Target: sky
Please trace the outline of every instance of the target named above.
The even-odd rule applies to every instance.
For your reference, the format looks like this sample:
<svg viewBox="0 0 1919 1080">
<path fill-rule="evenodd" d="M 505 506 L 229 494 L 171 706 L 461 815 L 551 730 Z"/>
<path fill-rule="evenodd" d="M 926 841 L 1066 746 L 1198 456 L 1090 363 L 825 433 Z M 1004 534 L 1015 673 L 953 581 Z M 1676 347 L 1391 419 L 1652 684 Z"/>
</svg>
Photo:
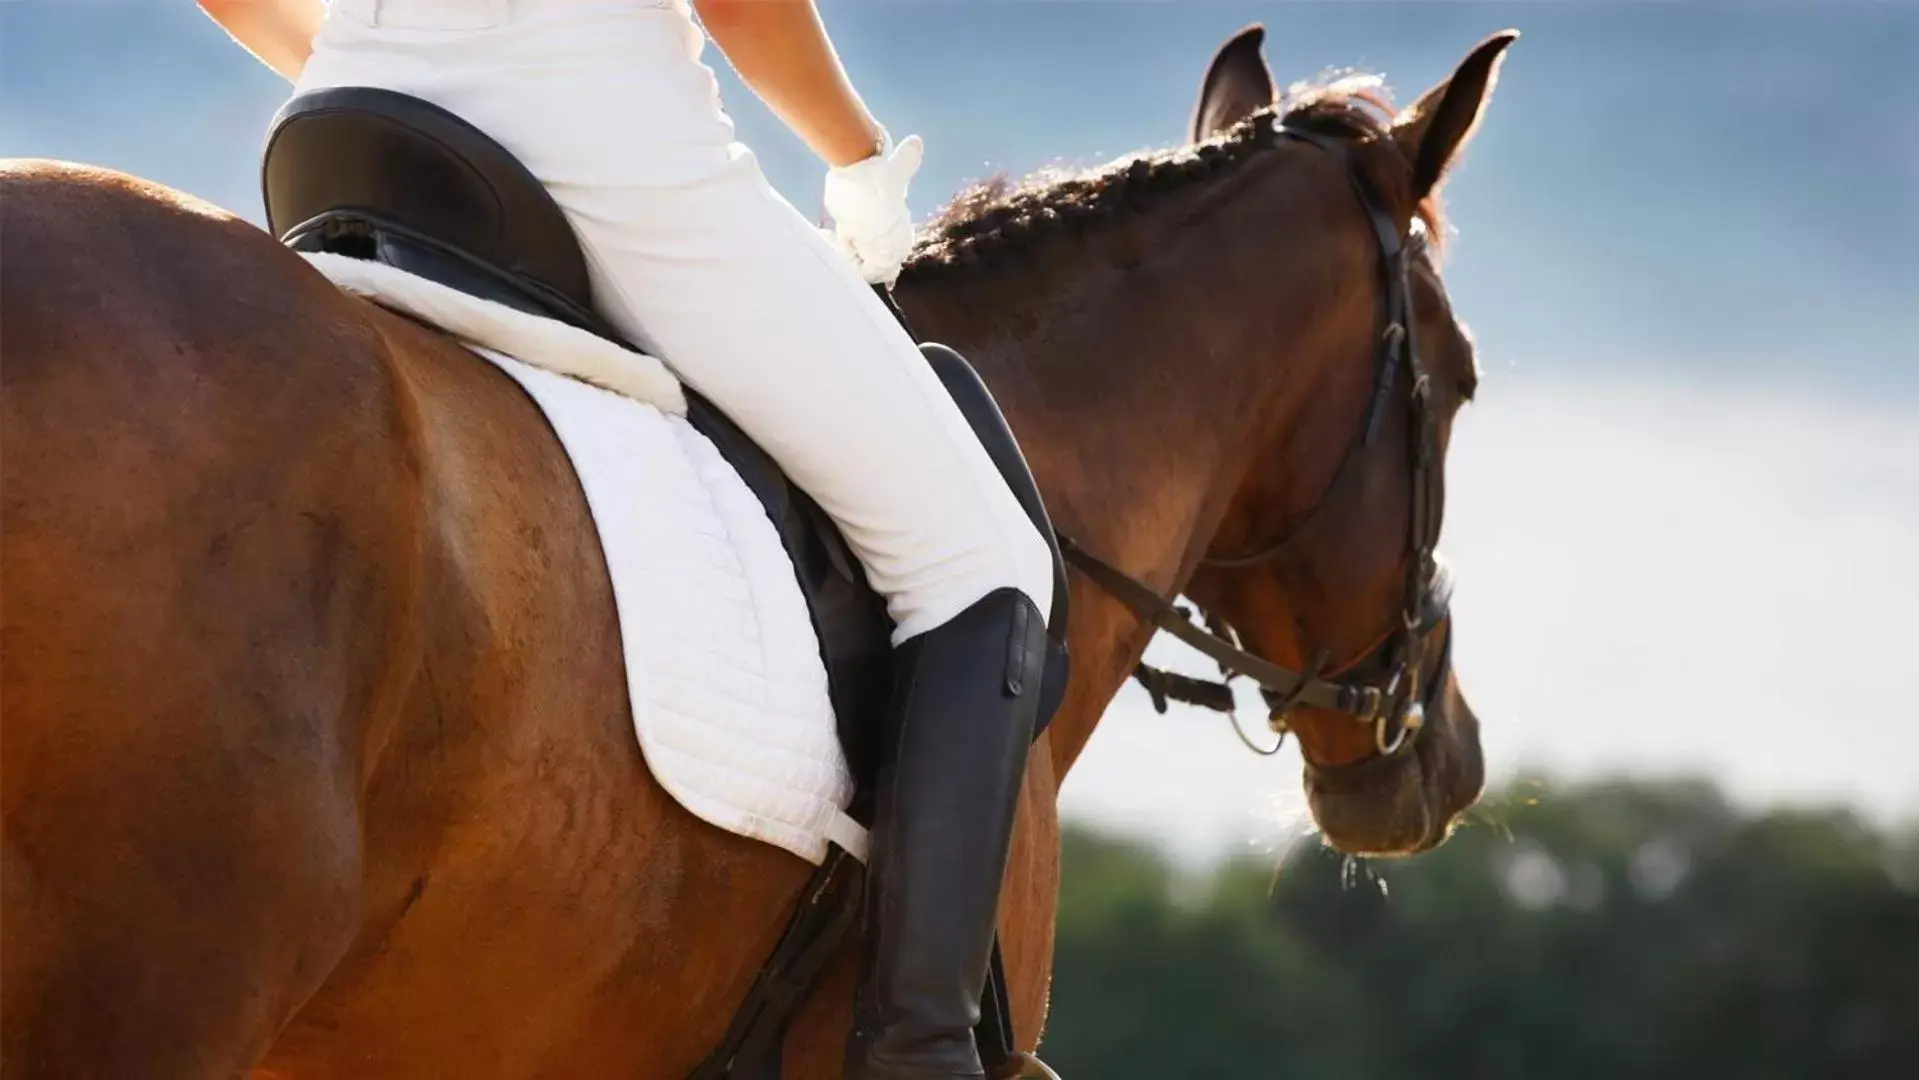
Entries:
<svg viewBox="0 0 1919 1080">
<path fill-rule="evenodd" d="M 1883 2 L 1255 2 L 1251 0 L 823 0 L 821 6 L 856 83 L 894 133 L 919 132 L 929 145 L 913 204 L 927 214 L 969 180 L 1053 164 L 1092 164 L 1182 137 L 1211 51 L 1244 24 L 1266 25 L 1268 57 L 1282 83 L 1352 66 L 1381 73 L 1408 102 L 1494 29 L 1521 29 L 1479 136 L 1448 186 L 1457 236 L 1447 270 L 1449 293 L 1481 345 L 1485 388 L 1455 432 L 1444 550 L 1459 571 L 1457 664 L 1482 721 L 1495 777 L 1705 773 L 1745 802 L 1845 802 L 1880 820 L 1919 816 L 1919 626 L 1919 191 L 1919 4 Z M 226 40 L 187 0 L 0 0 L 0 156 L 50 156 L 115 167 L 185 189 L 258 221 L 257 150 L 285 86 Z M 1296 755 L 1254 758 L 1210 712 L 1152 713 L 1137 689 L 1123 692 L 1063 794 L 1072 817 L 1153 838 L 1192 858 L 1283 843 L 1307 828 Z M 782 192 L 809 214 L 817 212 L 821 170 L 710 53 L 738 127 Z M 1199 674 L 1206 667 L 1177 643 L 1156 642 L 1150 657 Z"/>
</svg>

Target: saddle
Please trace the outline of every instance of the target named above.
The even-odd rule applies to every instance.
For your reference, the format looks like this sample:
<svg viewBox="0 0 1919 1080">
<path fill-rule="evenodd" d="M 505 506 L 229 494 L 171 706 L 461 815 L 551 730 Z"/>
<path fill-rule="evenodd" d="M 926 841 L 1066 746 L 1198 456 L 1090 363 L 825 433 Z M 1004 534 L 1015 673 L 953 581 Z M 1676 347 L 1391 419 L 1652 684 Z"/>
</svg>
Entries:
<svg viewBox="0 0 1919 1080">
<path fill-rule="evenodd" d="M 445 109 L 407 95 L 377 88 L 347 87 L 305 93 L 288 102 L 274 119 L 263 155 L 262 182 L 269 231 L 292 249 L 376 261 L 528 314 L 556 320 L 633 348 L 594 308 L 585 256 L 564 214 L 537 179 L 499 143 Z M 892 626 L 882 598 L 869 587 L 838 527 L 743 430 L 688 386 L 688 422 L 710 440 L 762 503 L 789 554 L 816 631 L 842 746 L 857 789 L 848 816 L 871 827 L 881 718 L 890 691 Z M 783 936 L 722 1043 L 694 1075 L 694 1080 L 778 1080 L 785 1027 L 815 976 L 859 921 L 859 870 L 854 860 L 836 847 L 809 882 Z M 1053 600 L 1038 730 L 1043 731 L 1062 697 L 1066 680 L 1067 587 L 1060 547 L 1020 448 L 985 384 L 957 351 L 925 342 L 919 347 L 1053 553 Z M 976 1036 L 989 1071 L 1012 1059 L 1016 1049 L 997 945 Z"/>
</svg>

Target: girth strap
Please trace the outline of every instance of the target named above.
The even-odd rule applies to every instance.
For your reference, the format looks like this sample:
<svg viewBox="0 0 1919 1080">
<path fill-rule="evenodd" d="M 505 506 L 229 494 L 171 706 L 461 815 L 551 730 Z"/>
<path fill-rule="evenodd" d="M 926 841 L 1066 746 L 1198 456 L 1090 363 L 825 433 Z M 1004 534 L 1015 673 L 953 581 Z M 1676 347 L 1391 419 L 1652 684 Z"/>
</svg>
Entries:
<svg viewBox="0 0 1919 1080">
<path fill-rule="evenodd" d="M 758 973 L 720 1045 L 701 1064 L 688 1080 L 779 1080 L 782 1074 L 782 1049 L 788 1023 L 828 962 L 835 957 L 858 923 L 864 875 L 858 859 L 834 845 L 812 875 L 777 947 Z"/>
</svg>

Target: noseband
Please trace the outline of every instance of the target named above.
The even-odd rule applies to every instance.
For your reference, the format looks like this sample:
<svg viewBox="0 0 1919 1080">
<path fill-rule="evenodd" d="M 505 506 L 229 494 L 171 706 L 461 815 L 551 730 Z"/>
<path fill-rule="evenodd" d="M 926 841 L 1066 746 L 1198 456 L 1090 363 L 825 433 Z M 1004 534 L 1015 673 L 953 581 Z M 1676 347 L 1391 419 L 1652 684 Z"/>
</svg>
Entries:
<svg viewBox="0 0 1919 1080">
<path fill-rule="evenodd" d="M 1215 633 L 1194 624 L 1189 613 L 1061 535 L 1065 559 L 1137 614 L 1215 660 L 1227 677 L 1246 676 L 1259 684 L 1270 709 L 1269 726 L 1283 736 L 1295 709 L 1309 707 L 1343 712 L 1373 729 L 1375 747 L 1385 757 L 1404 749 L 1424 726 L 1426 711 L 1450 663 L 1450 630 L 1430 673 L 1422 666 L 1432 636 L 1448 619 L 1453 579 L 1436 554 L 1441 521 L 1442 480 L 1438 420 L 1429 376 L 1420 359 L 1410 298 L 1408 245 L 1378 195 L 1340 141 L 1309 131 L 1279 126 L 1274 138 L 1305 141 L 1339 158 L 1374 229 L 1381 254 L 1381 327 L 1373 384 L 1365 417 L 1318 501 L 1277 540 L 1247 555 L 1202 558 L 1200 565 L 1223 569 L 1248 568 L 1280 558 L 1354 472 L 1353 462 L 1379 439 L 1387 408 L 1397 391 L 1409 401 L 1410 512 L 1404 589 L 1398 621 L 1373 648 L 1352 662 L 1329 671 L 1327 650 L 1318 651 L 1303 672 L 1288 669 L 1242 649 L 1231 626 L 1208 616 Z M 1231 687 L 1175 675 L 1142 665 L 1135 672 L 1162 713 L 1170 697 L 1231 712 Z"/>
</svg>

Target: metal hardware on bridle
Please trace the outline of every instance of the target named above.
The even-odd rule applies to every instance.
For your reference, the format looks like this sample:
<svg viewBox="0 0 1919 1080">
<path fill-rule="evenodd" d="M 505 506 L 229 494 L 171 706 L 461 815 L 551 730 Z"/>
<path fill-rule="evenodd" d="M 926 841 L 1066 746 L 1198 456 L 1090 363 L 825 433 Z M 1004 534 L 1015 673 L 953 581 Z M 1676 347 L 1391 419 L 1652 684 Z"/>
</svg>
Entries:
<svg viewBox="0 0 1919 1080">
<path fill-rule="evenodd" d="M 1236 710 L 1227 712 L 1228 723 L 1243 746 L 1257 755 L 1268 757 L 1277 755 L 1284 747 L 1287 730 L 1283 728 L 1272 727 L 1269 720 L 1269 727 L 1277 736 L 1275 743 L 1269 747 L 1259 746 L 1244 732 Z"/>
<path fill-rule="evenodd" d="M 1328 678 L 1328 652 L 1320 650 L 1303 672 L 1294 672 L 1241 649 L 1233 628 L 1206 612 L 1207 630 L 1194 625 L 1190 613 L 1060 535 L 1060 547 L 1066 559 L 1137 614 L 1218 662 L 1224 681 L 1195 679 L 1140 664 L 1133 673 L 1162 714 L 1171 699 L 1233 714 L 1232 678 L 1244 676 L 1260 684 L 1270 709 L 1269 726 L 1284 739 L 1293 712 L 1302 706 L 1343 712 L 1372 727 L 1375 747 L 1382 756 L 1397 754 L 1424 728 L 1428 705 L 1441 680 L 1425 677 L 1445 672 L 1451 653 L 1451 634 L 1447 633 L 1438 662 L 1428 671 L 1422 661 L 1430 637 L 1447 618 L 1453 582 L 1436 554 L 1443 492 L 1439 466 L 1438 429 L 1429 376 L 1419 357 L 1410 298 L 1407 245 L 1374 189 L 1337 140 L 1308 131 L 1279 126 L 1274 137 L 1308 142 L 1340 159 L 1376 234 L 1381 256 L 1381 313 L 1375 373 L 1365 416 L 1317 501 L 1273 542 L 1245 556 L 1204 556 L 1201 565 L 1218 569 L 1246 569 L 1282 556 L 1344 487 L 1357 459 L 1377 442 L 1403 366 L 1408 374 L 1410 492 L 1405 584 L 1398 624 L 1375 647 Z M 1379 683 L 1352 681 L 1349 673 L 1382 663 L 1386 673 Z M 1255 752 L 1273 753 L 1250 743 L 1234 718 L 1234 731 Z"/>
</svg>

